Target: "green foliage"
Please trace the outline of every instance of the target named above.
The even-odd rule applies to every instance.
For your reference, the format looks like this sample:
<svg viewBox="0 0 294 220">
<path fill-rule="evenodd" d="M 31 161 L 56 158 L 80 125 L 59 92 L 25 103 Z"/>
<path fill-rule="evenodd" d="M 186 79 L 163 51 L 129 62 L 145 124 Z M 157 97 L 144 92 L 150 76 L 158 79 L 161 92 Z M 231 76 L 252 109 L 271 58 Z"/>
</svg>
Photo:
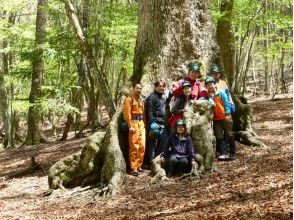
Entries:
<svg viewBox="0 0 294 220">
<path fill-rule="evenodd" d="M 76 114 L 80 114 L 80 113 L 79 109 L 75 108 L 65 101 L 61 99 L 42 99 L 44 100 L 40 100 L 37 104 L 40 109 L 40 113 L 44 115 L 48 115 L 50 113 L 60 116 L 69 114 L 70 113 Z"/>
<path fill-rule="evenodd" d="M 292 2 L 288 0 L 278 0 L 274 1 L 266 0 L 234 0 L 234 4 L 231 21 L 234 32 L 235 41 L 234 44 L 236 50 L 239 54 L 239 59 L 243 60 L 245 56 L 241 54 L 246 54 L 248 48 L 251 43 L 252 36 L 255 36 L 253 46 L 252 55 L 256 57 L 261 69 L 263 64 L 260 61 L 265 57 L 267 57 L 269 62 L 274 57 L 281 57 L 283 48 L 287 53 L 287 62 L 292 62 L 292 47 L 293 49 L 292 38 L 293 21 L 292 14 Z M 222 15 L 220 12 L 220 6 L 221 2 L 226 2 L 223 0 L 214 0 L 212 3 L 212 15 L 215 26 L 218 20 Z M 265 48 L 265 42 L 267 45 Z"/>
</svg>

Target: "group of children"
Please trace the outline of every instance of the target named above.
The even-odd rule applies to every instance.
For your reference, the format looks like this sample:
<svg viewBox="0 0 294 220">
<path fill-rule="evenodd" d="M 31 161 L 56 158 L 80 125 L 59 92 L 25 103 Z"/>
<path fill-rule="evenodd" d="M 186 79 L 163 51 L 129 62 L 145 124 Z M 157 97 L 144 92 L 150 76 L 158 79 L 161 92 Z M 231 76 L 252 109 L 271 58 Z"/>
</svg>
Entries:
<svg viewBox="0 0 294 220">
<path fill-rule="evenodd" d="M 191 62 L 188 66 L 188 76 L 176 83 L 166 99 L 165 90 L 166 84 L 161 80 L 154 83 L 154 91 L 147 97 L 145 101 L 141 98 L 142 85 L 138 83 L 133 85 L 132 95 L 126 98 L 123 107 L 123 116 L 128 126 L 130 174 L 137 176 L 141 173 L 145 155 L 145 163 L 149 165 L 154 157 L 160 155 L 161 162 L 166 163 L 168 168 L 168 176 L 179 175 L 189 171 L 189 167 L 195 163 L 194 149 L 191 138 L 187 132 L 185 120 L 183 118 L 183 113 L 192 100 L 206 99 L 214 108 L 213 128 L 216 139 L 216 150 L 219 160 L 230 160 L 235 159 L 235 143 L 232 131 L 232 118 L 231 114 L 235 112 L 235 107 L 225 81 L 220 79 L 220 68 L 215 65 L 211 68 L 210 75 L 206 77 L 204 82 L 205 86 L 197 80 L 201 77 L 200 64 Z M 169 112 L 170 104 L 172 108 Z M 147 149 L 145 154 L 145 144 Z M 173 98 L 173 104 L 170 103 Z"/>
</svg>

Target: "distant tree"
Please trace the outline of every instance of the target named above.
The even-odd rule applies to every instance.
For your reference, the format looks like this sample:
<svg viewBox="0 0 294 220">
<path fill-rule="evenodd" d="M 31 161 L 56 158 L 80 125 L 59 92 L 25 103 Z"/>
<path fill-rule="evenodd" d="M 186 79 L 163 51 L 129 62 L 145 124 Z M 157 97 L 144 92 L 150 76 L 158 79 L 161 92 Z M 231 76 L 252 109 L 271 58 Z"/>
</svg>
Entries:
<svg viewBox="0 0 294 220">
<path fill-rule="evenodd" d="M 30 105 L 28 115 L 28 130 L 26 142 L 28 145 L 32 144 L 36 144 L 46 141 L 46 139 L 42 131 L 41 124 L 40 106 L 38 102 L 40 101 L 41 95 L 41 87 L 43 82 L 44 68 L 44 62 L 43 57 L 45 38 L 46 25 L 47 17 L 46 8 L 48 5 L 48 0 L 39 0 L 37 8 L 36 26 L 35 43 L 35 49 L 33 53 L 32 62 L 33 69 L 32 74 L 32 78 L 31 89 L 29 99 Z"/>
</svg>

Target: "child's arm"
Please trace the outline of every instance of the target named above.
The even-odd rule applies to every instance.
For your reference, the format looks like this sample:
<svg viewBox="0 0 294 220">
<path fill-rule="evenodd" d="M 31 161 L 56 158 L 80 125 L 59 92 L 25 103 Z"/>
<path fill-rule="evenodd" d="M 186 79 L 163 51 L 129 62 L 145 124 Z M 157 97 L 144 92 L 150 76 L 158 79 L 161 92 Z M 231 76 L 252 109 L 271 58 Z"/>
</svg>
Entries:
<svg viewBox="0 0 294 220">
<path fill-rule="evenodd" d="M 221 92 L 220 93 L 221 97 L 224 104 L 225 112 L 226 115 L 230 115 L 231 113 L 230 107 L 231 105 L 227 96 L 225 92 L 223 91 Z"/>
</svg>

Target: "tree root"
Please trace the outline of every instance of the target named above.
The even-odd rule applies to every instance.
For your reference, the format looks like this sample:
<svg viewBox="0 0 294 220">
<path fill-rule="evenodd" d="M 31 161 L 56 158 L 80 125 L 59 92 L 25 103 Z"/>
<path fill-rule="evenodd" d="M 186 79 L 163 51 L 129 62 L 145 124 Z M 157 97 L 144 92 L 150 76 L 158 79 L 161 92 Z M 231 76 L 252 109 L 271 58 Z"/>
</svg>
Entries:
<svg viewBox="0 0 294 220">
<path fill-rule="evenodd" d="M 9 178 L 16 178 L 30 174 L 31 174 L 39 170 L 43 170 L 42 169 L 41 165 L 36 162 L 35 160 L 35 156 L 31 156 L 31 162 L 29 166 L 29 167 L 26 168 L 15 172 L 14 173 L 9 175 Z"/>
<path fill-rule="evenodd" d="M 247 130 L 245 131 L 239 131 L 235 133 L 235 135 L 236 139 L 240 141 L 240 142 L 250 146 L 257 147 L 266 147 L 266 145 L 261 141 L 257 139 L 258 137 L 255 133 Z"/>
</svg>

